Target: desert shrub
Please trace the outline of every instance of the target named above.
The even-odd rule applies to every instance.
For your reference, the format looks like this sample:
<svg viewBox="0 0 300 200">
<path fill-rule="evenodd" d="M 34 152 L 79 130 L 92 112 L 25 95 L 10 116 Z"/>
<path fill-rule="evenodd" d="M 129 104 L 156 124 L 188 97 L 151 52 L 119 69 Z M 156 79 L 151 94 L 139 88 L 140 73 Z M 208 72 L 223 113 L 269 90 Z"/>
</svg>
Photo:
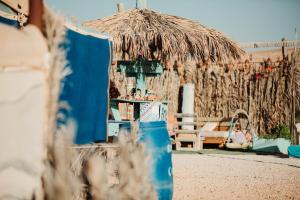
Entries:
<svg viewBox="0 0 300 200">
<path fill-rule="evenodd" d="M 293 139 L 292 138 L 289 127 L 285 124 L 279 123 L 281 124 L 279 124 L 273 128 L 272 127 L 271 132 L 267 135 L 263 137 L 269 139 L 284 138 L 289 140 Z"/>
</svg>

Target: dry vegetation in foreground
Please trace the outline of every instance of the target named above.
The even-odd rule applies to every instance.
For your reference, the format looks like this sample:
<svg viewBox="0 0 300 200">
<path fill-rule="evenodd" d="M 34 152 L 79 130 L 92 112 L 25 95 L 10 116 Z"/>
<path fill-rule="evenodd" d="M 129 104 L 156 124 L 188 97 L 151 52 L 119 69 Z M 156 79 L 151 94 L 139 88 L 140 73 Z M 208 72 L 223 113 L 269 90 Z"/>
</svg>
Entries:
<svg viewBox="0 0 300 200">
<path fill-rule="evenodd" d="M 133 139 L 123 134 L 120 138 L 118 144 L 113 146 L 106 145 L 102 146 L 97 145 L 85 146 L 71 146 L 67 139 L 61 135 L 55 136 L 54 145 L 48 149 L 48 158 L 45 163 L 46 169 L 43 180 L 45 199 L 77 199 L 75 200 L 88 199 L 103 200 L 107 199 L 116 200 L 120 199 L 137 200 L 152 200 L 156 199 L 156 194 L 148 175 L 148 166 L 149 159 L 145 155 L 144 147 Z"/>
</svg>

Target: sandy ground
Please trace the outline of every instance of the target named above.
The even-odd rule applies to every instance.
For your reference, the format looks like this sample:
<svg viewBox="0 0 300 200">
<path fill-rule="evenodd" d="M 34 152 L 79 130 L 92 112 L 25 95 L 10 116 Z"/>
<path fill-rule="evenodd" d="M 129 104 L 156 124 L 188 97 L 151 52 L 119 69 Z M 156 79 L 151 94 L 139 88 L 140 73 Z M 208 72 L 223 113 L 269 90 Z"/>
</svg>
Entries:
<svg viewBox="0 0 300 200">
<path fill-rule="evenodd" d="M 174 200 L 182 200 L 186 199 L 193 200 L 233 199 L 242 200 L 259 200 L 270 199 L 283 200 L 287 199 L 300 200 L 300 159 L 286 158 L 280 158 L 276 156 L 268 155 L 232 155 L 210 154 L 173 154 L 174 193 Z"/>
</svg>

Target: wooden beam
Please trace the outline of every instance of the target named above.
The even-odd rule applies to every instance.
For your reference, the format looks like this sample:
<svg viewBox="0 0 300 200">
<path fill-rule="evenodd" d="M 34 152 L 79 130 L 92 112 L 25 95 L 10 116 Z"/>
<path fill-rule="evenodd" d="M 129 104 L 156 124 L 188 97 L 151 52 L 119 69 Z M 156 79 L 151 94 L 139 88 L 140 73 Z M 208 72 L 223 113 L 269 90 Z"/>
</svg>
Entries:
<svg viewBox="0 0 300 200">
<path fill-rule="evenodd" d="M 175 123 L 176 125 L 181 126 L 186 125 L 197 126 L 198 124 L 198 122 L 179 122 Z"/>
<path fill-rule="evenodd" d="M 186 137 L 182 137 L 180 138 L 181 137 L 177 138 L 176 137 L 175 142 L 196 142 L 197 140 L 197 138 L 192 138 L 188 137 L 190 138 Z"/>
<path fill-rule="evenodd" d="M 117 12 L 120 13 L 125 11 L 124 4 L 125 3 L 117 3 Z"/>
<path fill-rule="evenodd" d="M 197 118 L 197 121 L 202 122 L 219 122 L 223 120 L 225 118 L 221 117 L 201 117 Z"/>
<path fill-rule="evenodd" d="M 231 122 L 227 121 L 220 122 L 220 120 L 210 121 L 200 121 L 200 120 L 197 122 L 178 122 L 174 124 L 179 126 L 188 125 L 202 127 L 204 125 L 206 124 L 204 123 L 211 122 L 219 122 L 218 126 L 230 126 L 231 124 Z"/>
<path fill-rule="evenodd" d="M 285 59 L 285 46 L 284 45 L 286 40 L 283 38 L 282 41 L 282 58 Z"/>
<path fill-rule="evenodd" d="M 191 117 L 197 117 L 197 115 L 195 114 L 181 113 L 177 113 L 173 115 L 178 118 Z"/>
<path fill-rule="evenodd" d="M 177 134 L 198 134 L 199 132 L 199 130 L 179 130 L 177 129 L 173 131 Z"/>
</svg>

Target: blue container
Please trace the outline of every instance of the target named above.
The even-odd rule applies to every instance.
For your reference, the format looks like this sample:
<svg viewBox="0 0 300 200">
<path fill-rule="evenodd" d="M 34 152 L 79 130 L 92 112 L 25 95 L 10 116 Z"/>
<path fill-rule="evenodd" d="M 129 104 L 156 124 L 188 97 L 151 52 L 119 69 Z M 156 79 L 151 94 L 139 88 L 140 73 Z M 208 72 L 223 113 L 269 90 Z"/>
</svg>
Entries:
<svg viewBox="0 0 300 200">
<path fill-rule="evenodd" d="M 131 122 L 129 121 L 122 121 L 122 123 L 120 123 L 119 127 L 119 131 L 123 131 L 129 133 L 130 135 L 131 129 Z"/>
<path fill-rule="evenodd" d="M 171 200 L 173 195 L 173 186 L 172 163 L 172 148 L 171 143 L 167 129 L 165 121 L 154 121 L 152 122 L 140 122 L 139 131 L 139 141 L 145 144 L 146 149 L 146 153 L 150 155 L 152 160 L 150 168 L 150 177 L 156 191 L 159 200 Z"/>
<path fill-rule="evenodd" d="M 289 157 L 291 157 L 300 158 L 300 145 L 292 145 L 294 146 L 289 146 L 288 149 L 288 153 Z"/>
</svg>

